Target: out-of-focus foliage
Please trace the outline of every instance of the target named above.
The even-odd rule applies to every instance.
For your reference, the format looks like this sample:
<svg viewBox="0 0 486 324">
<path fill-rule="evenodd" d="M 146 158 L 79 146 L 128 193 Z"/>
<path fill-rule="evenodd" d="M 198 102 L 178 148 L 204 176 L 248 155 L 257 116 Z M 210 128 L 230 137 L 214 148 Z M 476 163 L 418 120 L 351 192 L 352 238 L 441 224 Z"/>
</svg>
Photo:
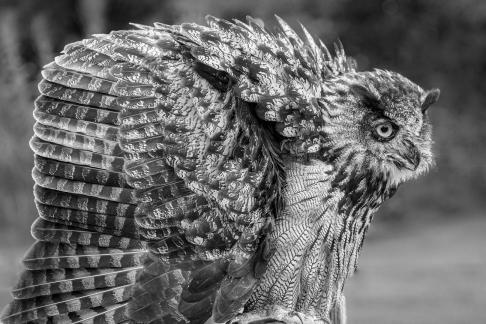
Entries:
<svg viewBox="0 0 486 324">
<path fill-rule="evenodd" d="M 150 23 L 154 22 L 175 23 L 189 21 L 202 22 L 205 15 L 210 14 L 222 17 L 243 19 L 247 15 L 262 18 L 270 29 L 275 21 L 272 16 L 277 13 L 295 27 L 301 22 L 314 34 L 330 44 L 339 38 L 349 53 L 356 58 L 361 69 L 376 67 L 397 70 L 425 87 L 440 87 L 442 91 L 440 103 L 431 110 L 435 131 L 437 166 L 429 175 L 413 184 L 405 185 L 400 194 L 386 205 L 381 214 L 388 219 L 408 219 L 412 216 L 470 214 L 477 208 L 483 208 L 486 191 L 486 127 L 486 97 L 483 92 L 486 87 L 486 5 L 483 0 L 370 0 L 366 1 L 336 0 L 257 0 L 170 0 L 162 1 L 140 0 L 61 0 L 51 1 L 15 0 L 0 0 L 0 223 L 3 228 L 26 231 L 35 214 L 30 177 L 32 155 L 28 148 L 28 141 L 32 133 L 32 101 L 36 95 L 36 84 L 41 66 L 50 61 L 65 44 L 94 33 L 127 28 L 129 22 Z"/>
</svg>

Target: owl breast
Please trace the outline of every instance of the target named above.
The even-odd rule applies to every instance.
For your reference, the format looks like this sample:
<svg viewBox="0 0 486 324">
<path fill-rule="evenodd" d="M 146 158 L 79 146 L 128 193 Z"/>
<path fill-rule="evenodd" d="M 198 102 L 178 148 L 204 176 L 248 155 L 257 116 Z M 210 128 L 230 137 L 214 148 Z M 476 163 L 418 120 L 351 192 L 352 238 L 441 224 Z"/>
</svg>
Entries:
<svg viewBox="0 0 486 324">
<path fill-rule="evenodd" d="M 335 166 L 319 160 L 312 160 L 309 162 L 285 161 L 287 181 L 283 194 L 285 206 L 280 215 L 277 216 L 269 242 L 270 257 L 267 269 L 246 306 L 247 311 L 267 309 L 275 305 L 307 314 L 311 314 L 322 319 L 328 319 L 333 306 L 340 298 L 345 279 L 354 272 L 359 251 L 373 210 L 369 207 L 361 205 L 358 210 L 343 208 L 343 202 L 349 198 L 349 189 L 337 188 L 335 179 L 341 176 Z"/>
</svg>

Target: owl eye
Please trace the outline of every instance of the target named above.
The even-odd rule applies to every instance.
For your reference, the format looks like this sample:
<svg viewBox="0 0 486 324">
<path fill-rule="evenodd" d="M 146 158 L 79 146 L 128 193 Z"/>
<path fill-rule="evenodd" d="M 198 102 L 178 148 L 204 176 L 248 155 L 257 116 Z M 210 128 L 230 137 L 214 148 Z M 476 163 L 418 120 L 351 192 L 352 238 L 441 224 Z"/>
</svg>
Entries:
<svg viewBox="0 0 486 324">
<path fill-rule="evenodd" d="M 397 127 L 392 123 L 389 121 L 383 120 L 385 121 L 379 121 L 374 127 L 374 132 L 377 139 L 382 140 L 390 140 L 395 136 Z"/>
</svg>

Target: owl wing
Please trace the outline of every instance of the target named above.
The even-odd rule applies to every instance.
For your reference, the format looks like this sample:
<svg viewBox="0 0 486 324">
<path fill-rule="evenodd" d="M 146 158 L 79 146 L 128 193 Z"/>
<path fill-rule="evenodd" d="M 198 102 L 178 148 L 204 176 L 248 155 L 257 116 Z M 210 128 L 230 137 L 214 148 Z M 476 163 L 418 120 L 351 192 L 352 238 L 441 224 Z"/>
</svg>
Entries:
<svg viewBox="0 0 486 324">
<path fill-rule="evenodd" d="M 266 257 L 265 237 L 280 206 L 279 196 L 284 180 L 281 153 L 304 154 L 319 150 L 318 130 L 321 125 L 318 81 L 354 68 L 342 51 L 332 58 L 323 46 L 317 46 L 307 32 L 304 42 L 281 20 L 281 32 L 273 36 L 251 18 L 247 24 L 208 17 L 208 27 L 193 24 L 142 26 L 137 30 L 112 32 L 68 45 L 61 56 L 45 67 L 34 114 L 36 121 L 31 146 L 35 154 L 34 190 L 39 216 L 32 226 L 32 234 L 37 240 L 24 259 L 25 270 L 13 292 L 15 300 L 3 311 L 2 320 L 7 323 L 38 322 L 89 322 L 204 323 L 210 316 L 220 323 L 232 318 L 244 305 L 265 267 Z"/>
</svg>

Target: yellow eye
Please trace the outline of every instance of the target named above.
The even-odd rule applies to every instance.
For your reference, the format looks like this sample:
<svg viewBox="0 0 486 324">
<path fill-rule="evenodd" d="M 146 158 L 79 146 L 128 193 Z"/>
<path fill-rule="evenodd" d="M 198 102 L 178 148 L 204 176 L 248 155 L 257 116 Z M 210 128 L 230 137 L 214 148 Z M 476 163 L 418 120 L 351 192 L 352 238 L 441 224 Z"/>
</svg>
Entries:
<svg viewBox="0 0 486 324">
<path fill-rule="evenodd" d="M 375 126 L 375 134 L 380 138 L 378 139 L 387 140 L 392 139 L 395 134 L 395 129 L 396 129 L 392 123 L 388 121 L 383 121 Z"/>
</svg>

